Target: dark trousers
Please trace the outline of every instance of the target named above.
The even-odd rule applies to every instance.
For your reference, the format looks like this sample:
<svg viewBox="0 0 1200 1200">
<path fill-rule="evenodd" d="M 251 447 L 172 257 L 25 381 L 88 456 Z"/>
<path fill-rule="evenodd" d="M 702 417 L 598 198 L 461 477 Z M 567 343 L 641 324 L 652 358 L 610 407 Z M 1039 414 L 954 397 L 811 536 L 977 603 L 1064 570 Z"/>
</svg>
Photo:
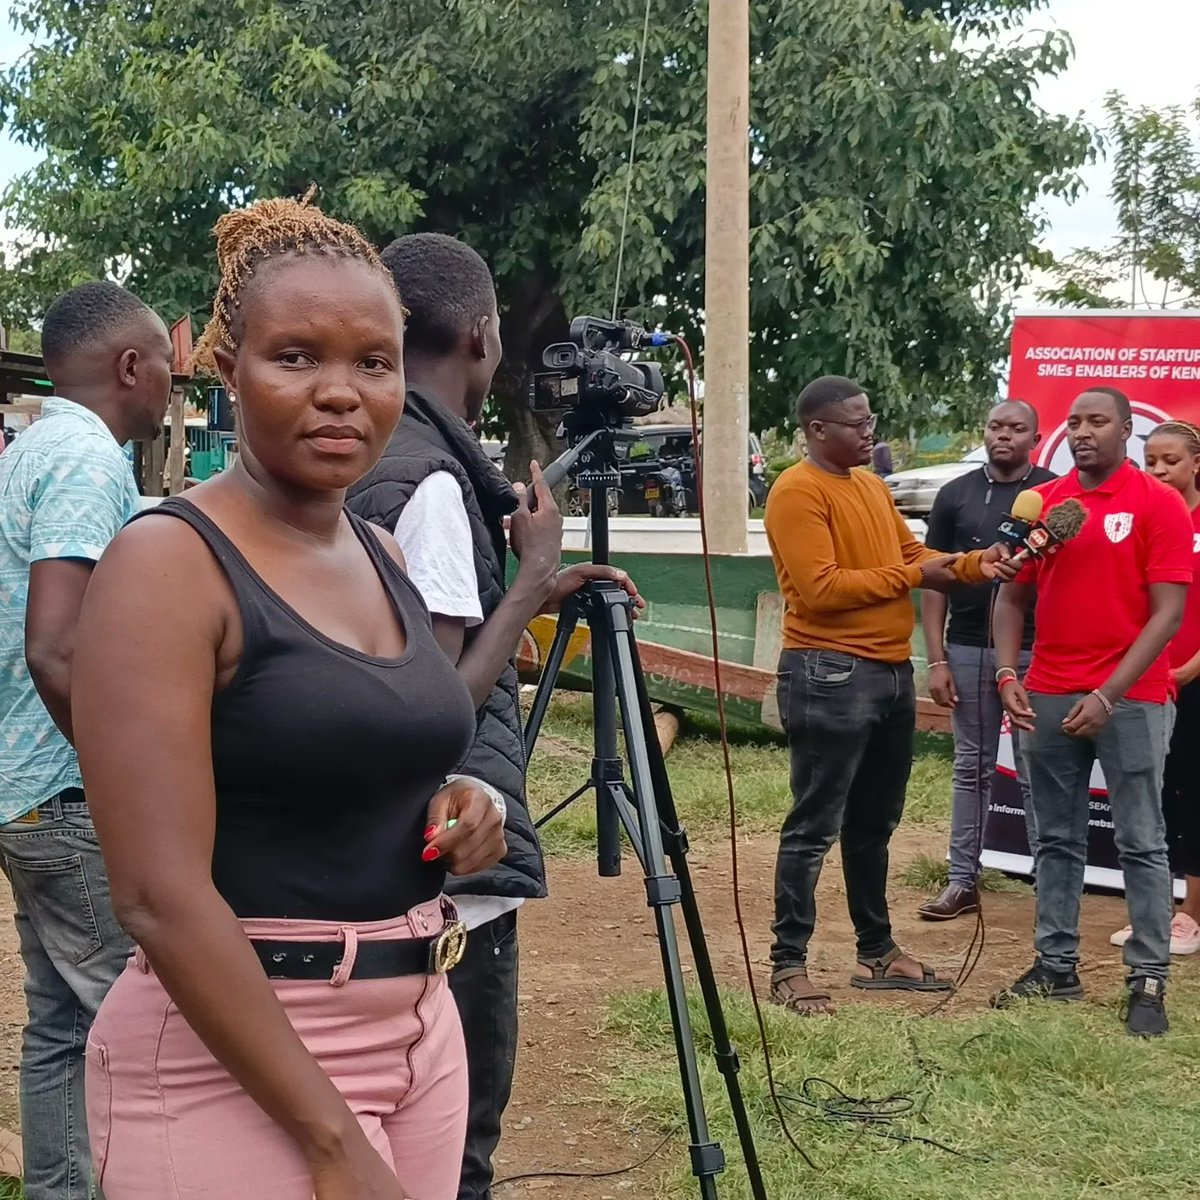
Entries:
<svg viewBox="0 0 1200 1200">
<path fill-rule="evenodd" d="M 945 652 L 959 699 L 951 715 L 954 743 L 949 882 L 973 889 L 977 884 L 1004 709 L 994 679 L 996 668 L 994 651 L 989 648 L 948 644 Z M 1036 860 L 1037 838 L 1026 772 L 1019 742 L 1020 734 L 1014 727 L 1011 732 L 1018 779 L 1023 798 L 1027 836 L 1031 858 Z M 1030 653 L 1022 650 L 1018 663 L 1022 675 L 1029 667 Z"/>
<path fill-rule="evenodd" d="M 88 1140 L 84 1089 L 85 1041 L 96 1013 L 133 949 L 113 912 L 104 864 L 86 802 L 64 795 L 52 798 L 21 819 L 0 826 L 0 865 L 11 883 L 15 905 L 15 920 L 24 967 L 28 1019 L 23 1032 L 20 1084 L 21 1125 L 24 1156 L 24 1196 L 32 1200 L 84 1200 L 92 1195 L 92 1161 Z"/>
<path fill-rule="evenodd" d="M 516 923 L 517 911 L 512 911 L 470 932 L 463 961 L 449 974 L 451 990 L 457 1002 L 466 1042 L 469 1089 L 468 1123 L 458 1200 L 490 1200 L 493 1175 L 492 1158 L 500 1139 L 502 1117 L 511 1095 L 517 1045 L 518 944 Z"/>
<path fill-rule="evenodd" d="M 1175 873 L 1200 878 L 1200 679 L 1181 689 L 1176 700 L 1175 722 L 1164 773 L 1163 802 L 1170 866 Z"/>
<path fill-rule="evenodd" d="M 792 808 L 783 826 L 776 869 L 772 959 L 775 969 L 803 965 L 816 920 L 815 892 L 824 857 L 840 835 L 848 909 L 855 927 L 860 960 L 880 958 L 894 947 L 886 895 L 889 840 L 901 817 L 911 766 L 916 707 L 911 663 L 887 664 L 828 651 L 787 650 L 781 655 L 778 684 L 779 710 L 790 747 Z"/>
</svg>

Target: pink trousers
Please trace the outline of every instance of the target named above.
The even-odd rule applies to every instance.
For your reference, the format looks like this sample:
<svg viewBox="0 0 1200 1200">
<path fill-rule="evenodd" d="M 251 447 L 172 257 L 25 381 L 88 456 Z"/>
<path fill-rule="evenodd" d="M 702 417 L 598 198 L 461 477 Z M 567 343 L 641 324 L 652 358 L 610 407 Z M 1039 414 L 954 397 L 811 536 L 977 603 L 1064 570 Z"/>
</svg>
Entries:
<svg viewBox="0 0 1200 1200">
<path fill-rule="evenodd" d="M 313 1200 L 312 1179 L 298 1146 L 240 1088 L 189 1027 L 139 952 L 130 962 L 99 1010 L 86 1045 L 87 1110 L 96 1181 L 108 1200 Z M 466 1059 L 458 1014 L 444 974 L 375 980 L 271 981 L 299 1036 L 338 1088 L 379 1153 L 394 1168 L 406 1195 L 414 1200 L 455 1200 L 459 1184 L 467 1109 Z M 344 940 L 347 947 L 338 975 L 347 974 L 358 941 L 428 937 L 440 931 L 445 920 L 440 902 L 435 900 L 391 921 L 345 926 L 332 923 L 253 920 L 242 923 L 250 938 L 305 941 Z"/>
</svg>

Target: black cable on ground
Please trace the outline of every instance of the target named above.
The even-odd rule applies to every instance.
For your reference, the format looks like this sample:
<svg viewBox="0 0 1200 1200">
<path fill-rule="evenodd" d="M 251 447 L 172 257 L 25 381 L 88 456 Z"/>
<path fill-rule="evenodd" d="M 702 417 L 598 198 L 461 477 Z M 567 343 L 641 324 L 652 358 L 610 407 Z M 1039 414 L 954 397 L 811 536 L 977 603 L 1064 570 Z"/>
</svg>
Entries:
<svg viewBox="0 0 1200 1200">
<path fill-rule="evenodd" d="M 798 1111 L 811 1110 L 817 1119 L 833 1124 L 844 1123 L 858 1126 L 868 1135 L 879 1137 L 898 1144 L 924 1144 L 956 1157 L 969 1158 L 974 1156 L 931 1138 L 909 1133 L 895 1127 L 903 1118 L 920 1118 L 925 1107 L 907 1093 L 898 1093 L 878 1098 L 852 1096 L 831 1081 L 815 1076 L 803 1080 L 800 1096 L 782 1095 L 781 1100 Z M 826 1090 L 826 1096 L 815 1095 L 817 1086 Z"/>
<path fill-rule="evenodd" d="M 536 1179 L 560 1178 L 565 1179 L 600 1179 L 611 1178 L 631 1173 L 640 1169 L 646 1165 L 664 1149 L 670 1140 L 680 1131 L 676 1130 L 668 1134 L 646 1155 L 636 1162 L 625 1167 L 593 1172 L 554 1170 L 529 1172 L 494 1180 L 493 1187 Z"/>
</svg>

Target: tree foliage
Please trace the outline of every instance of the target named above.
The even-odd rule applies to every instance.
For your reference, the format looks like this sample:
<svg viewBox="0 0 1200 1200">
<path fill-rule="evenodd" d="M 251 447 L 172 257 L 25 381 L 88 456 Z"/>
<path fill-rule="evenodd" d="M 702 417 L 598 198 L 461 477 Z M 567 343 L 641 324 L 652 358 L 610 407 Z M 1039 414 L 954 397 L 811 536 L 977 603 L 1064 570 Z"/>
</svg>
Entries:
<svg viewBox="0 0 1200 1200">
<path fill-rule="evenodd" d="M 1106 247 L 1077 249 L 1052 268 L 1057 283 L 1041 291 L 1042 298 L 1061 304 L 1086 307 L 1163 307 L 1169 303 L 1200 303 L 1200 147 L 1195 130 L 1200 121 L 1200 96 L 1187 108 L 1134 107 L 1116 90 L 1107 96 L 1105 106 L 1108 117 L 1106 141 L 1111 151 L 1112 176 L 1111 195 L 1115 206 L 1119 232 Z"/>
<path fill-rule="evenodd" d="M 702 341 L 706 5 L 695 0 L 653 0 L 637 159 L 627 162 L 645 0 L 367 0 L 350 6 L 300 0 L 21 0 L 12 6 L 39 43 L 0 84 L 0 121 L 46 156 L 3 197 L 9 224 L 33 232 L 11 252 L 0 290 L 0 319 L 35 320 L 57 289 L 96 274 L 118 275 L 167 316 L 204 312 L 215 281 L 210 228 L 222 210 L 261 195 L 298 193 L 317 182 L 322 204 L 381 243 L 408 229 L 435 229 L 465 237 L 489 259 L 499 280 L 507 355 L 498 390 L 502 420 L 526 446 L 535 433 L 521 402 L 528 368 L 574 312 L 619 309 Z M 838 0 L 752 0 L 752 419 L 761 427 L 783 419 L 804 380 L 825 370 L 861 376 L 887 419 L 906 427 L 931 410 L 971 412 L 992 397 L 1012 289 L 1023 282 L 1039 236 L 1038 197 L 1073 192 L 1091 137 L 1078 122 L 1042 112 L 1032 100 L 1036 82 L 1066 66 L 1070 44 L 1058 33 L 1021 33 L 1021 23 L 1041 0 Z M 623 279 L 615 280 L 627 188 L 630 196 Z"/>
</svg>

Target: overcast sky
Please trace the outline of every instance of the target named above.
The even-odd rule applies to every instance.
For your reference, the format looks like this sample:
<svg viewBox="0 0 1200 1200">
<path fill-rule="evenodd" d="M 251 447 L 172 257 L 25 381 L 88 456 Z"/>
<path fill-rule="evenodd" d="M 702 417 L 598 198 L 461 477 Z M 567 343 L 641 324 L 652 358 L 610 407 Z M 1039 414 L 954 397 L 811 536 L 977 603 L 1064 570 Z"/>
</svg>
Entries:
<svg viewBox="0 0 1200 1200">
<path fill-rule="evenodd" d="M 1068 71 L 1041 86 L 1040 100 L 1047 109 L 1072 114 L 1082 111 L 1094 124 L 1103 124 L 1102 97 L 1113 88 L 1123 91 L 1133 104 L 1154 106 L 1185 105 L 1195 97 L 1200 86 L 1200 2 L 1196 0 L 1051 0 L 1047 10 L 1030 25 L 1051 23 L 1071 35 L 1077 54 Z M 1060 254 L 1075 246 L 1100 244 L 1115 232 L 1112 206 L 1108 199 L 1108 168 L 1102 161 L 1087 170 L 1088 191 L 1070 206 L 1056 202 L 1046 209 L 1052 225 L 1048 248 Z"/>
<path fill-rule="evenodd" d="M 1102 101 L 1105 93 L 1114 87 L 1124 91 L 1133 103 L 1160 106 L 1186 103 L 1195 96 L 1200 82 L 1200 0 L 1051 0 L 1047 9 L 1029 21 L 1032 29 L 1052 25 L 1069 32 L 1076 46 L 1076 57 L 1066 73 L 1042 86 L 1040 100 L 1046 108 L 1074 115 L 1081 113 L 1098 125 L 1103 120 Z M 1088 191 L 1072 206 L 1054 202 L 1046 207 L 1052 228 L 1047 240 L 1049 248 L 1060 255 L 1075 246 L 1103 243 L 1114 231 L 1113 211 L 1107 197 L 1108 171 L 1102 162 L 1087 170 Z M 11 142 L 0 131 L 0 186 L 33 164 L 36 154 Z M 10 64 L 26 48 L 26 39 L 11 28 L 9 0 L 0 0 L 0 64 Z"/>
</svg>

